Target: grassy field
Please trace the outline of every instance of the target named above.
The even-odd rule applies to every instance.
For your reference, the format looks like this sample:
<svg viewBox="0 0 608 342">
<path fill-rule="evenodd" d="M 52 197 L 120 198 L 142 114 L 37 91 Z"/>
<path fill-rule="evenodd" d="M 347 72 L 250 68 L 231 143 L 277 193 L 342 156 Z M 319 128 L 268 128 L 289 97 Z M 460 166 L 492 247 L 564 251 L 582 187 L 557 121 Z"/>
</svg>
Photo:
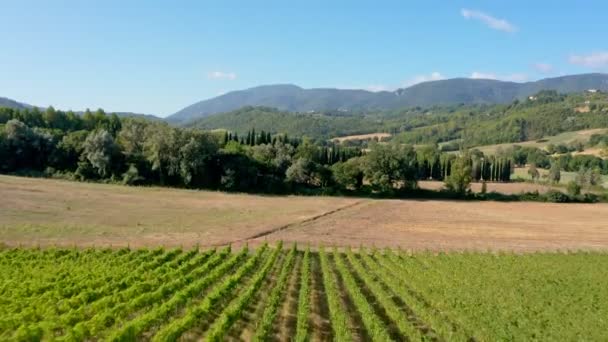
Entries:
<svg viewBox="0 0 608 342">
<path fill-rule="evenodd" d="M 415 250 L 501 250 L 522 251 L 583 249 L 588 250 L 606 249 L 608 245 L 608 204 L 558 204 L 531 202 L 482 202 L 435 200 L 377 200 L 356 198 L 243 195 L 153 187 L 145 188 L 4 176 L 0 176 L 0 243 L 12 246 L 71 246 L 192 247 L 198 245 L 205 247 L 249 244 L 254 245 L 281 240 L 316 245 L 396 247 Z M 499 188 L 503 191 L 519 191 L 532 186 L 525 183 L 489 184 L 490 189 Z"/>
<path fill-rule="evenodd" d="M 511 179 L 522 179 L 531 181 L 532 179 L 528 173 L 529 168 L 515 168 L 513 175 L 512 173 Z M 576 177 L 577 172 L 571 172 L 561 171 L 560 174 L 561 178 L 559 184 L 563 185 L 567 185 L 570 181 L 574 181 Z M 601 186 L 608 189 L 608 175 L 601 175 L 603 182 Z M 543 175 L 547 175 L 549 171 L 544 169 L 538 169 L 538 170 L 542 177 Z"/>
<path fill-rule="evenodd" d="M 215 250 L 143 249 L 12 249 L 0 250 L 0 340 L 39 340 L 182 341 L 292 340 L 301 341 L 404 341 L 429 340 L 433 341 L 576 340 L 602 341 L 608 338 L 608 253 L 581 253 L 567 254 L 541 253 L 520 255 L 505 253 L 407 254 L 392 250 L 365 249 L 354 252 L 349 249 L 338 250 L 321 248 L 318 252 L 297 250 L 279 243 L 275 249 L 262 245 L 254 251 L 246 249 L 231 251 L 227 248 Z"/>
<path fill-rule="evenodd" d="M 559 135 L 546 137 L 541 140 L 536 140 L 517 143 L 507 143 L 474 147 L 484 153 L 491 155 L 496 153 L 499 148 L 505 149 L 511 146 L 516 145 L 534 147 L 542 149 L 551 144 L 557 145 L 560 144 L 569 144 L 578 141 L 584 143 L 588 142 L 592 134 L 600 134 L 608 132 L 608 129 L 591 129 L 587 130 L 584 130 L 560 133 Z"/>
</svg>

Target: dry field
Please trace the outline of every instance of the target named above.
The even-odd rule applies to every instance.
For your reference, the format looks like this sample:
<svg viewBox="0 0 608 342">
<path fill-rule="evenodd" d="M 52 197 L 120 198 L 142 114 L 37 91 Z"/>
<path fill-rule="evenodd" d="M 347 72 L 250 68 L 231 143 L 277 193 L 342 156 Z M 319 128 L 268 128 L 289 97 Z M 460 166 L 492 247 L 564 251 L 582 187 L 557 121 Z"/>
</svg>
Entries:
<svg viewBox="0 0 608 342">
<path fill-rule="evenodd" d="M 474 147 L 486 154 L 495 154 L 499 148 L 505 149 L 515 145 L 527 147 L 536 147 L 542 149 L 551 144 L 569 144 L 578 141 L 584 143 L 588 142 L 592 134 L 603 134 L 608 131 L 604 127 L 599 129 L 590 129 L 570 132 L 566 132 L 553 136 L 549 136 L 539 140 L 534 140 L 516 143 L 507 143 Z"/>
<path fill-rule="evenodd" d="M 294 222 L 298 222 L 356 202 L 356 199 L 298 197 L 282 197 L 229 194 L 218 192 L 181 190 L 156 187 L 144 188 L 43 179 L 36 179 L 0 176 L 0 240 L 6 244 L 111 245 L 149 246 L 154 245 L 221 245 L 261 234 L 274 227 L 278 227 Z"/>
<path fill-rule="evenodd" d="M 0 243 L 11 245 L 152 246 L 204 246 L 257 244 L 266 240 L 356 247 L 360 245 L 409 249 L 456 250 L 470 249 L 514 250 L 518 251 L 572 249 L 608 249 L 608 204 L 567 204 L 403 200 L 380 200 L 326 197 L 282 197 L 246 195 L 159 188 L 144 188 L 0 176 Z"/>
<path fill-rule="evenodd" d="M 376 138 L 380 140 L 381 139 L 391 137 L 391 133 L 369 133 L 371 134 L 354 135 L 338 137 L 332 139 L 330 140 L 342 143 L 341 142 L 352 140 L 369 140 L 374 139 Z"/>
</svg>

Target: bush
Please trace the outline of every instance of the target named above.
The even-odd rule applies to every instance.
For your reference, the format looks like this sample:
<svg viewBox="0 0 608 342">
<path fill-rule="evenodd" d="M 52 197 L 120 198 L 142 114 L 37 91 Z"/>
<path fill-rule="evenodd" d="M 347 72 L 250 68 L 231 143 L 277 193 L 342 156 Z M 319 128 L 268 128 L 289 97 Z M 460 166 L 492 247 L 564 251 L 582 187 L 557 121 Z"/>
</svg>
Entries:
<svg viewBox="0 0 608 342">
<path fill-rule="evenodd" d="M 570 197 L 560 191 L 555 190 L 551 190 L 546 193 L 545 193 L 543 197 L 544 197 L 545 201 L 555 203 L 565 203 L 570 202 Z"/>
<path fill-rule="evenodd" d="M 600 201 L 601 200 L 600 196 L 597 195 L 592 193 L 587 193 L 583 195 L 583 199 L 582 200 L 587 203 L 596 203 Z"/>
<path fill-rule="evenodd" d="M 581 186 L 574 181 L 570 181 L 567 186 L 567 191 L 570 196 L 576 196 L 580 195 L 581 191 Z"/>
</svg>

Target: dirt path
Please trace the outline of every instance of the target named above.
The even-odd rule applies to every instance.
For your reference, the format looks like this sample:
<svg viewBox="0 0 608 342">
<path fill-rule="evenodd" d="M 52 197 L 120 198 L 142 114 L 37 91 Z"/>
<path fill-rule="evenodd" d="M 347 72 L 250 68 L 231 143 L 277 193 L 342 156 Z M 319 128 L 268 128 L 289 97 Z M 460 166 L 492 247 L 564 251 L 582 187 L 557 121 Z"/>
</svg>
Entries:
<svg viewBox="0 0 608 342">
<path fill-rule="evenodd" d="M 269 241 L 283 240 L 287 243 L 295 242 L 302 245 L 348 246 L 357 247 L 361 245 L 400 248 L 415 250 L 508 250 L 521 252 L 543 250 L 608 250 L 608 204 L 561 204 L 530 202 L 475 202 L 453 201 L 380 200 L 367 202 L 323 217 L 315 221 L 294 225 L 265 237 Z"/>
</svg>

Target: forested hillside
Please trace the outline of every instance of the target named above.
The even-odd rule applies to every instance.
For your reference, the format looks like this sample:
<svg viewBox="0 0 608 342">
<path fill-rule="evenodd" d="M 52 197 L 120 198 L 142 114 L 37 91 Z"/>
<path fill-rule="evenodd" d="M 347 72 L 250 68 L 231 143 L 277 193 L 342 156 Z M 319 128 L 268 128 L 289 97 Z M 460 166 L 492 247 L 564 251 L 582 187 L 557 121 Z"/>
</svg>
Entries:
<svg viewBox="0 0 608 342">
<path fill-rule="evenodd" d="M 385 132 L 396 134 L 395 141 L 411 144 L 432 144 L 454 140 L 461 140 L 468 147 L 490 144 L 516 142 L 537 139 L 567 131 L 608 127 L 608 95 L 604 93 L 583 93 L 563 95 L 553 91 L 543 91 L 527 99 L 502 105 L 471 105 L 437 106 L 426 108 L 416 107 L 390 111 L 378 111 L 347 116 L 342 115 L 338 112 L 324 113 L 290 113 L 264 107 L 246 107 L 236 111 L 210 116 L 193 122 L 190 126 L 208 129 L 225 129 L 238 132 L 244 132 L 253 128 L 273 132 L 284 132 L 294 136 L 306 136 L 323 139 L 346 135 Z"/>
<path fill-rule="evenodd" d="M 268 85 L 230 92 L 210 99 L 201 101 L 188 106 L 167 118 L 169 122 L 182 124 L 214 114 L 233 111 L 246 106 L 260 106 L 271 107 L 290 112 L 315 112 L 340 111 L 346 115 L 355 115 L 361 112 L 392 110 L 408 107 L 422 106 L 427 107 L 439 105 L 446 106 L 464 104 L 502 104 L 509 103 L 517 99 L 521 100 L 542 90 L 552 90 L 562 93 L 582 92 L 591 89 L 608 91 L 608 75 L 596 73 L 564 76 L 544 79 L 532 82 L 518 83 L 487 79 L 457 78 L 419 83 L 406 88 L 389 91 L 374 92 L 358 89 L 345 89 L 323 88 L 304 89 L 294 85 Z"/>
<path fill-rule="evenodd" d="M 276 133 L 284 133 L 294 136 L 305 136 L 316 138 L 328 139 L 336 136 L 354 134 L 366 133 L 386 130 L 388 126 L 383 118 L 375 119 L 369 116 L 360 115 L 356 116 L 336 116 L 329 114 L 322 114 L 290 113 L 267 107 L 245 107 L 233 112 L 210 116 L 192 123 L 188 126 L 206 129 L 225 129 L 237 132 L 245 132 L 253 128 Z"/>
</svg>

